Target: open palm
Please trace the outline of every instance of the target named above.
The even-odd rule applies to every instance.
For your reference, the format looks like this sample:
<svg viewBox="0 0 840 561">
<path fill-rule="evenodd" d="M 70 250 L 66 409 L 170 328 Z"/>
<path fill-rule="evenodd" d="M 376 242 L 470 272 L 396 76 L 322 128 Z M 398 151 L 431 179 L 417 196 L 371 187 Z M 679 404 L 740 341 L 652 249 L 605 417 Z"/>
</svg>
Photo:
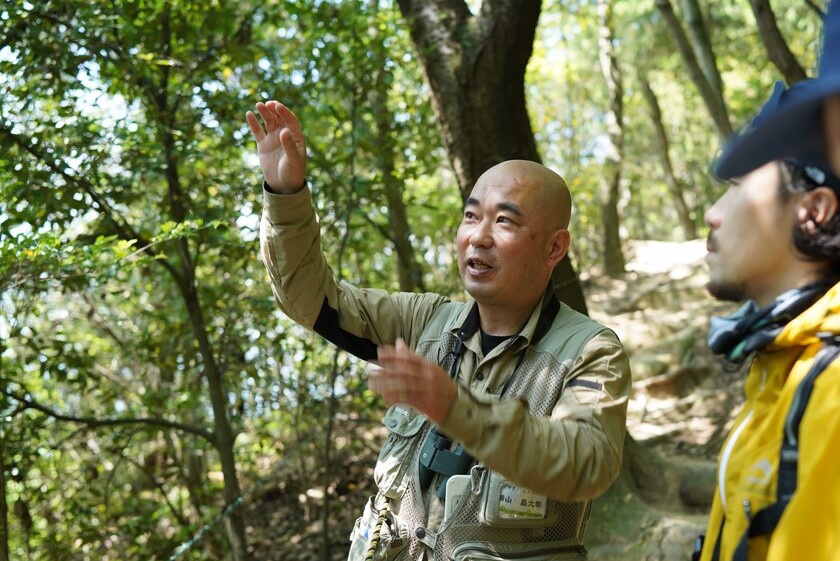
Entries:
<svg viewBox="0 0 840 561">
<path fill-rule="evenodd" d="M 306 147 L 299 121 L 292 111 L 280 102 L 272 100 L 266 103 L 256 103 L 256 109 L 266 126 L 263 126 L 253 112 L 247 112 L 246 119 L 257 143 L 260 164 L 268 186 L 279 193 L 290 193 L 299 190 L 304 184 L 306 168 Z"/>
</svg>

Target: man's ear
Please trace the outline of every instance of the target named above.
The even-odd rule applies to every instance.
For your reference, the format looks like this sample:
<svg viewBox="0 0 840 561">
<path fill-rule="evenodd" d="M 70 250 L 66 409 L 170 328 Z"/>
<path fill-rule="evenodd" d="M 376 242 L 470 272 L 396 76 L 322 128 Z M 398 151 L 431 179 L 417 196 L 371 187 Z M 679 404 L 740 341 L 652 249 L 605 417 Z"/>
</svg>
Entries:
<svg viewBox="0 0 840 561">
<path fill-rule="evenodd" d="M 829 187 L 822 186 L 806 193 L 802 199 L 798 211 L 798 218 L 804 229 L 807 233 L 816 233 L 820 226 L 824 225 L 837 214 L 839 204 L 837 194 Z"/>
<path fill-rule="evenodd" d="M 548 258 L 551 265 L 553 267 L 557 265 L 567 253 L 570 245 L 570 234 L 566 228 L 559 228 L 552 233 L 550 251 Z"/>
</svg>

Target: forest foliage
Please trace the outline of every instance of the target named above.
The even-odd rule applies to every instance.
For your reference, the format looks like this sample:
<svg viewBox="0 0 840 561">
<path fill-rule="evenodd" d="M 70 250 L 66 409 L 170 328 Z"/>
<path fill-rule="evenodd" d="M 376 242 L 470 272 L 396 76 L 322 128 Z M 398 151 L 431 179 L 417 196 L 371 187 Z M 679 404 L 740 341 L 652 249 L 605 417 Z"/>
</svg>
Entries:
<svg viewBox="0 0 840 561">
<path fill-rule="evenodd" d="M 191 547 L 190 559 L 249 559 L 247 521 L 238 505 L 280 464 L 293 467 L 308 486 L 331 489 L 348 451 L 377 445 L 350 438 L 348 426 L 375 425 L 384 405 L 364 388 L 361 364 L 292 323 L 276 309 L 258 250 L 261 178 L 244 115 L 258 100 L 281 99 L 303 122 L 310 158 L 308 178 L 324 233 L 324 248 L 340 280 L 391 290 L 431 290 L 463 299 L 452 248 L 463 196 L 445 144 L 423 63 L 398 4 L 389 0 L 297 0 L 275 1 L 113 0 L 109 2 L 4 0 L 0 7 L 0 433 L 0 559 L 171 559 L 196 531 L 225 511 L 224 521 Z M 691 0 L 610 1 L 613 50 L 620 73 L 622 147 L 616 205 L 620 239 L 678 240 L 703 235 L 703 211 L 723 188 L 707 171 L 722 137 L 664 18 L 669 6 L 690 35 Z M 538 150 L 543 162 L 566 177 L 575 199 L 572 262 L 582 278 L 604 271 L 603 190 L 609 140 L 610 91 L 598 56 L 604 23 L 595 0 L 543 2 L 523 88 Z M 724 108 L 734 129 L 746 122 L 782 74 L 770 59 L 749 2 L 700 2 Z M 774 0 L 772 14 L 792 54 L 810 75 L 819 48 L 820 5 L 800 0 Z M 700 74 L 715 82 L 699 57 Z M 478 14 L 482 2 L 464 4 Z"/>
</svg>

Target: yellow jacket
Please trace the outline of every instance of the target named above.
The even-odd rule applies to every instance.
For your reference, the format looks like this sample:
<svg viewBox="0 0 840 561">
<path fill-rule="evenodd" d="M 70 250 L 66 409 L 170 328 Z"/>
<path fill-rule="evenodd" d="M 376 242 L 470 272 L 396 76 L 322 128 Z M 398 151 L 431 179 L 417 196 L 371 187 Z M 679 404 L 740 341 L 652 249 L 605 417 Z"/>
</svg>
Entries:
<svg viewBox="0 0 840 561">
<path fill-rule="evenodd" d="M 789 323 L 774 341 L 758 354 L 751 365 L 745 384 L 746 401 L 725 442 L 719 458 L 718 486 L 713 503 L 701 561 L 711 561 L 716 542 L 720 539 L 720 561 L 729 561 L 748 526 L 749 517 L 776 501 L 777 472 L 784 424 L 797 387 L 810 369 L 816 355 L 822 346 L 818 334 L 840 334 L 840 283 L 810 308 Z M 748 561 L 840 561 L 840 359 L 827 367 L 816 381 L 799 429 L 799 458 L 796 490 L 772 535 L 752 538 L 748 543 Z"/>
</svg>

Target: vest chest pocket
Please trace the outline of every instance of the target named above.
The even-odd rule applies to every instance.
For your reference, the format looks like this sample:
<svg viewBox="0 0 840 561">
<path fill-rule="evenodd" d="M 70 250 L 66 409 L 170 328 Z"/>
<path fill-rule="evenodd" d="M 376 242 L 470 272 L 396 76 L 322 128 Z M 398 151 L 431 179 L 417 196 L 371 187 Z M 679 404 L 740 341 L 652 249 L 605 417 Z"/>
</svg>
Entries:
<svg viewBox="0 0 840 561">
<path fill-rule="evenodd" d="M 421 441 L 420 434 L 424 426 L 428 423 L 428 419 L 422 414 L 411 408 L 395 405 L 387 411 L 383 421 L 389 432 L 380 452 L 374 472 L 374 479 L 380 491 L 387 497 L 393 499 L 398 499 L 404 494 L 407 484 L 406 476 L 410 470 L 412 460 Z"/>
<path fill-rule="evenodd" d="M 483 542 L 467 542 L 459 545 L 452 551 L 451 561 L 585 561 L 587 557 L 586 549 L 581 545 L 568 544 L 563 542 L 532 544 L 507 544 Z"/>
</svg>

